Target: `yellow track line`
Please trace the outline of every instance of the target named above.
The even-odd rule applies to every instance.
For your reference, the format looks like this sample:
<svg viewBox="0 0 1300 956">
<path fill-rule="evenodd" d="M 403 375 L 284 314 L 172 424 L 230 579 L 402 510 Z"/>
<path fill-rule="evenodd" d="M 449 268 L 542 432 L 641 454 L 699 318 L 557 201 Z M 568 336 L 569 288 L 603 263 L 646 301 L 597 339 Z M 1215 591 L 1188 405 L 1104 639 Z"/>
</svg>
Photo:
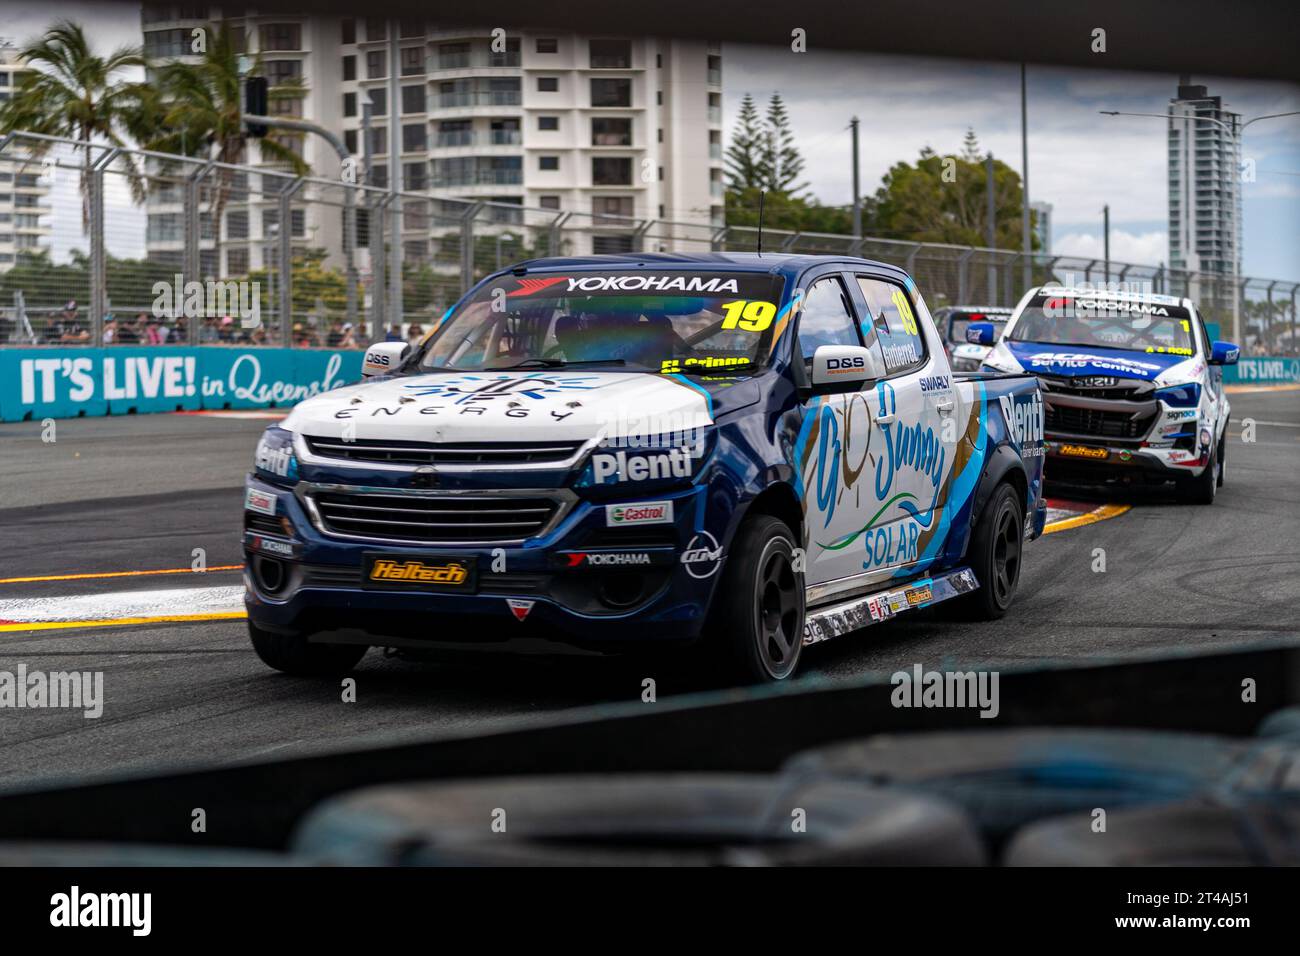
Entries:
<svg viewBox="0 0 1300 956">
<path fill-rule="evenodd" d="M 95 579 L 153 575 L 178 574 L 200 574 L 241 569 L 243 565 L 231 565 L 229 566 L 215 566 L 202 571 L 196 571 L 190 568 L 141 570 L 113 572 L 88 573 L 8 578 L 0 580 L 0 584 L 27 583 L 38 582 Z"/>
<path fill-rule="evenodd" d="M 1291 383 L 1287 384 L 1265 385 L 1224 385 L 1224 392 L 1230 394 L 1236 394 L 1300 390 L 1300 383 Z"/>
<path fill-rule="evenodd" d="M 85 627 L 100 627 L 159 623 L 192 622 L 219 620 L 242 619 L 247 616 L 245 611 L 233 611 L 191 615 L 173 615 L 149 617 L 135 617 L 99 620 L 16 623 L 0 624 L 0 632 L 66 629 Z"/>
<path fill-rule="evenodd" d="M 1074 517 L 1053 522 L 1045 526 L 1043 534 L 1067 530 L 1092 524 L 1119 516 L 1131 510 L 1132 505 L 1115 505 L 1107 504 L 1099 507 L 1090 512 Z"/>
</svg>

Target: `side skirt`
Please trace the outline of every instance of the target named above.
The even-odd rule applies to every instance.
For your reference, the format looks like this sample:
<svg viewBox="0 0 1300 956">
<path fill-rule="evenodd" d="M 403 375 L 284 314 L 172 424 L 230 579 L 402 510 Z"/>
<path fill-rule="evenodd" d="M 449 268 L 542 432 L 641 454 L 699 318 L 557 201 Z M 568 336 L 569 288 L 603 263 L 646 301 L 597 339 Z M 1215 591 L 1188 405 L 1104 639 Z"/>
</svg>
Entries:
<svg viewBox="0 0 1300 956">
<path fill-rule="evenodd" d="M 803 634 L 803 645 L 815 644 L 887 620 L 904 611 L 930 606 L 973 591 L 978 587 L 976 576 L 970 568 L 962 567 L 938 576 L 920 579 L 899 587 L 881 590 L 806 612 Z"/>
</svg>

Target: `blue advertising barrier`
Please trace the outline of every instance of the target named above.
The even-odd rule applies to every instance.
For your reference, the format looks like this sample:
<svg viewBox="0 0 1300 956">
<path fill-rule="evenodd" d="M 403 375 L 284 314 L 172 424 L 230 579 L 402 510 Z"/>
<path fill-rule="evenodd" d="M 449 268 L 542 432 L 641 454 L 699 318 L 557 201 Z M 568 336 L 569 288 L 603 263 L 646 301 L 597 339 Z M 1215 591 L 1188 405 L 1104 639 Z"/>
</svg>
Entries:
<svg viewBox="0 0 1300 956">
<path fill-rule="evenodd" d="M 202 346 L 198 347 L 32 348 L 0 349 L 0 422 L 184 410 L 286 407 L 331 388 L 359 380 L 363 351 Z"/>
<path fill-rule="evenodd" d="M 1242 356 L 1236 365 L 1224 366 L 1224 382 L 1230 384 L 1271 384 L 1300 383 L 1300 357 L 1246 357 Z"/>
</svg>

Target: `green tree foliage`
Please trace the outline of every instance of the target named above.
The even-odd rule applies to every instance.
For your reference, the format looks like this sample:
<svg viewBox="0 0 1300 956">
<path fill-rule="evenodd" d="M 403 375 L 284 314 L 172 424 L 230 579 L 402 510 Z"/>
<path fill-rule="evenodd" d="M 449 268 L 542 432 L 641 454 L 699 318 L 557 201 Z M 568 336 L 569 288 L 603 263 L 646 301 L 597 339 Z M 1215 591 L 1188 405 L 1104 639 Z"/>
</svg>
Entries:
<svg viewBox="0 0 1300 956">
<path fill-rule="evenodd" d="M 731 141 L 724 154 L 724 165 L 729 189 L 740 190 L 755 188 L 766 188 L 767 184 L 760 174 L 761 150 L 765 135 L 759 113 L 751 94 L 745 93 L 736 123 L 731 136 Z"/>
<path fill-rule="evenodd" d="M 22 50 L 19 56 L 35 69 L 25 73 L 10 99 L 0 106 L 0 134 L 23 131 L 120 146 L 138 130 L 148 87 L 126 78 L 130 70 L 145 65 L 138 47 L 121 47 L 105 57 L 95 53 L 81 25 L 62 19 Z M 89 221 L 87 186 L 92 158 L 90 149 L 82 152 L 81 188 L 83 228 Z M 116 160 L 118 167 L 125 170 L 137 199 L 143 198 L 143 186 L 133 162 L 125 154 Z M 33 154 L 39 156 L 42 151 L 32 147 Z"/>
<path fill-rule="evenodd" d="M 770 99 L 766 116 L 766 128 L 760 151 L 760 166 L 765 184 L 770 191 L 795 196 L 806 191 L 808 184 L 799 182 L 805 162 L 796 144 L 788 112 L 779 93 L 774 93 Z"/>
<path fill-rule="evenodd" d="M 780 94 L 771 96 L 765 115 L 761 116 L 751 95 L 745 94 L 725 155 L 728 186 L 725 199 L 727 224 L 734 226 L 752 226 L 757 225 L 760 193 L 765 193 L 763 223 L 765 228 L 809 232 L 847 233 L 851 226 L 851 214 L 844 208 L 821 205 L 806 194 L 807 185 L 800 181 L 805 162 L 798 147 L 789 114 Z"/>
<path fill-rule="evenodd" d="M 864 231 L 870 235 L 914 241 L 982 246 L 986 244 L 987 203 L 986 168 L 973 132 L 968 132 L 962 155 L 941 156 L 926 146 L 915 163 L 900 162 L 891 167 L 874 195 L 864 199 Z M 1021 249 L 1022 190 L 1020 176 L 1015 170 L 995 158 L 994 163 L 995 236 L 997 248 Z"/>
</svg>

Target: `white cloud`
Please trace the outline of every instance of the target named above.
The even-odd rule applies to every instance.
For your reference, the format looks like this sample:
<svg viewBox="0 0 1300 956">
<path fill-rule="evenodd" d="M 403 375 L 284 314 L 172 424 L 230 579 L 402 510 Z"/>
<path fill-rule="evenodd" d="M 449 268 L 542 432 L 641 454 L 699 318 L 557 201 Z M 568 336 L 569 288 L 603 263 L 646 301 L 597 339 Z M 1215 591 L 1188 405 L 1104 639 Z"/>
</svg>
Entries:
<svg viewBox="0 0 1300 956">
<path fill-rule="evenodd" d="M 1151 231 L 1136 234 L 1125 230 L 1112 228 L 1110 236 L 1110 254 L 1112 262 L 1156 265 L 1168 262 L 1168 246 L 1166 233 L 1162 231 Z M 1101 235 L 1079 232 L 1074 232 L 1053 238 L 1052 254 L 1100 260 L 1104 254 L 1104 243 Z"/>
</svg>

